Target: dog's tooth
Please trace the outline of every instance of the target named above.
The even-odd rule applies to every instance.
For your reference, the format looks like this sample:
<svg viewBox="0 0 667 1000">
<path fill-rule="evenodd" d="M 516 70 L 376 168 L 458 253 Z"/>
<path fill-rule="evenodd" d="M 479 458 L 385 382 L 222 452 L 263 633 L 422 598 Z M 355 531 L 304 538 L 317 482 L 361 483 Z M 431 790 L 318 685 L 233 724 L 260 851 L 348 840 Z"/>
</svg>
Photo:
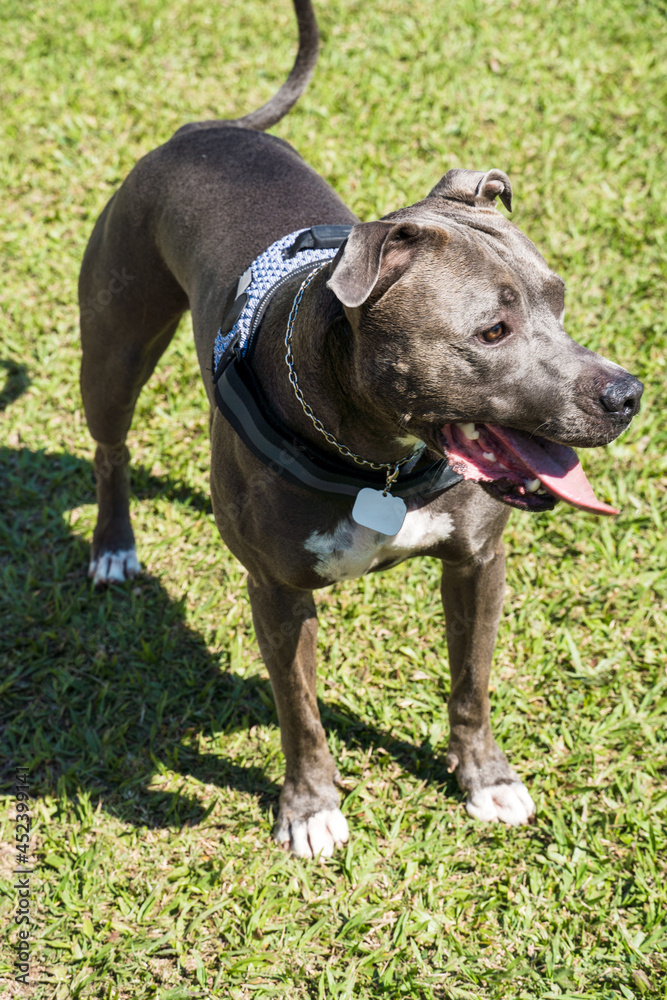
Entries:
<svg viewBox="0 0 667 1000">
<path fill-rule="evenodd" d="M 460 423 L 459 426 L 461 430 L 465 436 L 468 440 L 475 440 L 479 438 L 479 431 L 476 430 L 473 421 L 468 423 Z"/>
<path fill-rule="evenodd" d="M 537 478 L 529 481 L 525 481 L 525 485 L 527 492 L 534 493 L 538 491 L 541 485 L 541 481 Z"/>
<path fill-rule="evenodd" d="M 494 463 L 498 460 L 493 452 L 483 452 L 483 458 L 488 461 L 492 463 Z"/>
</svg>

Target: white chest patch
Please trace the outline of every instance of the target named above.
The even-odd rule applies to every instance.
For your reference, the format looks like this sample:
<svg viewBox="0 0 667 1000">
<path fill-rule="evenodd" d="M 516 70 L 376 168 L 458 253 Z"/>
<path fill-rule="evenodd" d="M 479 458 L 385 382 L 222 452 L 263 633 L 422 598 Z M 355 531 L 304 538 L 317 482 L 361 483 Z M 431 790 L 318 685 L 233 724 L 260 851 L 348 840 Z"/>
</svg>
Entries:
<svg viewBox="0 0 667 1000">
<path fill-rule="evenodd" d="M 384 563 L 398 562 L 410 555 L 429 548 L 449 538 L 455 528 L 452 519 L 448 513 L 434 514 L 427 507 L 407 512 L 403 526 L 397 535 L 390 537 L 357 524 L 350 519 L 342 520 L 332 532 L 313 532 L 304 543 L 304 548 L 318 557 L 315 566 L 317 573 L 326 579 L 333 581 L 357 578 Z"/>
</svg>

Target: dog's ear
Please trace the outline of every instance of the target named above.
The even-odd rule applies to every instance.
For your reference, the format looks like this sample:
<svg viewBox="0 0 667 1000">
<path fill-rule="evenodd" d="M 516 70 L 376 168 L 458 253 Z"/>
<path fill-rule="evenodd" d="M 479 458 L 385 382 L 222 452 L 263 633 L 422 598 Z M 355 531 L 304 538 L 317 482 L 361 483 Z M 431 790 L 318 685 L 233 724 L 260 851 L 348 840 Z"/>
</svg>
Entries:
<svg viewBox="0 0 667 1000">
<path fill-rule="evenodd" d="M 387 222 L 376 221 L 357 225 L 351 231 L 334 262 L 334 269 L 327 283 L 342 304 L 351 307 L 359 306 L 367 299 L 374 287 L 380 274 L 382 251 L 393 225 Z"/>
<path fill-rule="evenodd" d="M 512 190 L 510 180 L 504 172 L 494 169 L 487 172 L 458 169 L 452 169 L 446 173 L 430 193 L 428 197 L 442 197 L 478 206 L 488 206 L 494 202 L 495 198 L 499 197 L 506 209 L 512 212 Z"/>
<path fill-rule="evenodd" d="M 352 230 L 333 263 L 333 270 L 327 284 L 343 305 L 352 308 L 362 305 L 374 291 L 377 296 L 383 294 L 400 277 L 413 256 L 416 244 L 429 229 L 408 221 L 396 223 L 381 221 L 357 224 Z M 441 241 L 447 237 L 441 232 L 438 237 Z"/>
</svg>

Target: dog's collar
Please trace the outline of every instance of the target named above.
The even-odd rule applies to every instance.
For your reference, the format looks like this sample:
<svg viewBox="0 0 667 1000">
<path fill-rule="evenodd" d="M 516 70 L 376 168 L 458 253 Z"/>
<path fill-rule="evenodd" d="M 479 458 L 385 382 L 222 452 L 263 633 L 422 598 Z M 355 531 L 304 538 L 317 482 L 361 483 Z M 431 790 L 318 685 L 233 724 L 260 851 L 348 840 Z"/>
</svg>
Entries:
<svg viewBox="0 0 667 1000">
<path fill-rule="evenodd" d="M 271 412 L 255 380 L 249 361 L 249 349 L 256 336 L 270 300 L 280 286 L 292 277 L 312 269 L 313 263 L 334 257 L 352 227 L 351 226 L 317 226 L 285 236 L 266 250 L 239 279 L 236 299 L 226 314 L 216 337 L 213 354 L 214 392 L 218 408 L 245 444 L 267 467 L 287 481 L 313 492 L 354 497 L 365 487 L 382 490 L 386 483 L 386 474 L 359 470 L 306 442 L 288 428 Z M 444 458 L 415 473 L 411 463 L 403 469 L 392 486 L 392 495 L 402 498 L 432 496 L 457 484 L 463 478 L 451 469 Z"/>
</svg>

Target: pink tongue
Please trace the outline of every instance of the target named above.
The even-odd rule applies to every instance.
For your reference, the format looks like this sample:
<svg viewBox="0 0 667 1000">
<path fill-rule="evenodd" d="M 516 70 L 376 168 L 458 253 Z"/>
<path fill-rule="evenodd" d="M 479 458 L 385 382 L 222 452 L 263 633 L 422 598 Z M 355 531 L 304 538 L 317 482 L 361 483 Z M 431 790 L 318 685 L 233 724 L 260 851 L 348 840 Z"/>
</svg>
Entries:
<svg viewBox="0 0 667 1000">
<path fill-rule="evenodd" d="M 612 507 L 597 500 L 575 452 L 571 448 L 538 438 L 533 438 L 522 432 L 496 425 L 484 425 L 488 433 L 501 441 L 505 449 L 520 459 L 551 493 L 574 506 L 592 513 L 610 515 L 617 515 L 619 511 Z"/>
</svg>

